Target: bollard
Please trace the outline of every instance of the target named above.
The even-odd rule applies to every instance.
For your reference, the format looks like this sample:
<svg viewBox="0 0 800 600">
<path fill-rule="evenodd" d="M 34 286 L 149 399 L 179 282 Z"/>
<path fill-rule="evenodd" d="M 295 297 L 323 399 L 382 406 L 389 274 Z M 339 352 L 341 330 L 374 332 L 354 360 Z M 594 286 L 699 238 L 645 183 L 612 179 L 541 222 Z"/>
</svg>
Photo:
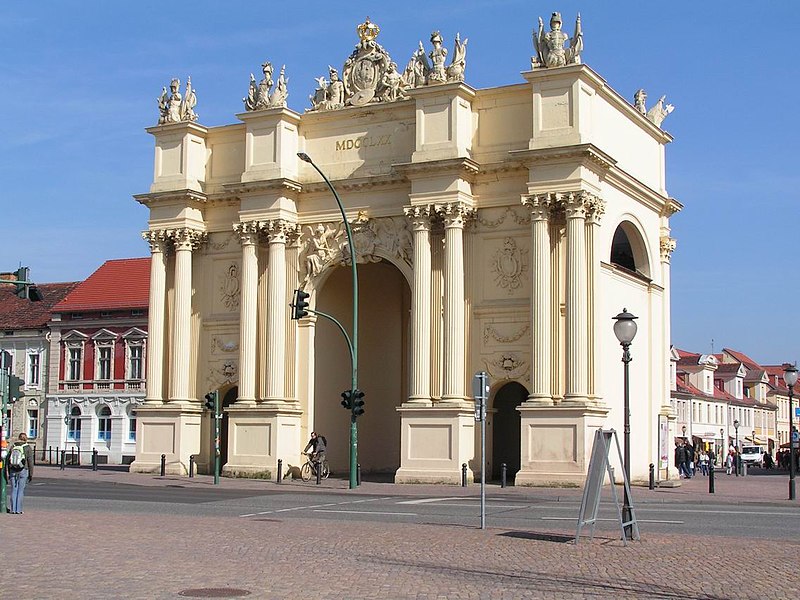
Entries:
<svg viewBox="0 0 800 600">
<path fill-rule="evenodd" d="M 357 463 L 356 480 L 356 485 L 359 486 L 361 485 L 361 480 L 362 482 L 361 475 L 361 467 L 360 463 Z"/>
<path fill-rule="evenodd" d="M 461 474 L 461 483 L 462 487 L 466 487 L 467 485 L 467 463 L 462 463 Z"/>
<path fill-rule="evenodd" d="M 164 477 L 166 473 L 166 456 L 167 455 L 163 454 L 161 456 L 161 461 L 160 474 L 163 478 Z"/>
<path fill-rule="evenodd" d="M 64 470 L 65 469 L 66 457 L 66 450 L 62 448 L 61 452 L 60 465 L 60 470 Z"/>
<path fill-rule="evenodd" d="M 98 453 L 97 449 L 93 449 L 92 452 L 92 470 L 97 472 L 98 468 Z"/>
<path fill-rule="evenodd" d="M 323 465 L 321 461 L 320 461 L 316 463 L 316 485 L 320 485 L 321 483 L 321 477 L 322 473 Z"/>
<path fill-rule="evenodd" d="M 713 464 L 712 464 L 710 468 L 709 475 L 709 493 L 715 493 L 715 470 Z"/>
<path fill-rule="evenodd" d="M 742 463 L 742 476 L 747 476 L 748 464 L 749 463 L 743 462 Z"/>
<path fill-rule="evenodd" d="M 650 463 L 649 468 L 649 490 L 654 490 L 655 486 L 655 467 L 653 463 Z"/>
<path fill-rule="evenodd" d="M 282 479 L 282 459 L 278 459 L 277 464 L 277 479 L 276 483 L 281 483 Z"/>
<path fill-rule="evenodd" d="M 52 447 L 50 446 L 48 446 L 48 464 L 53 464 L 52 457 Z"/>
<path fill-rule="evenodd" d="M 75 451 L 75 447 L 74 447 L 71 449 L 71 453 L 70 464 L 74 466 L 75 464 L 76 466 Z"/>
<path fill-rule="evenodd" d="M 507 464 L 502 462 L 501 467 L 501 488 L 505 488 L 506 487 L 507 479 Z"/>
<path fill-rule="evenodd" d="M 195 459 L 194 455 L 190 455 L 189 458 L 189 470 L 188 477 L 193 479 L 194 475 L 195 463 Z"/>
</svg>

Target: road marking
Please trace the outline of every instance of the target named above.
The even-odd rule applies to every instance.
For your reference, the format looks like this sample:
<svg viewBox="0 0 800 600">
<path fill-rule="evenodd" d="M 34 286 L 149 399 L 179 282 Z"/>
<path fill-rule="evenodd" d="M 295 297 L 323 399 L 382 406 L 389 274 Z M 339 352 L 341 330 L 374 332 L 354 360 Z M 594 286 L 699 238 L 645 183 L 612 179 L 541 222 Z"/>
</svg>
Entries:
<svg viewBox="0 0 800 600">
<path fill-rule="evenodd" d="M 311 510 L 332 506 L 379 501 L 391 499 L 393 497 L 382 497 L 380 498 L 375 498 L 351 501 L 347 501 L 338 503 L 329 503 L 316 505 L 300 506 L 281 509 L 277 509 L 239 515 L 240 518 L 250 517 L 271 514 L 304 510 Z"/>
<path fill-rule="evenodd" d="M 428 498 L 416 500 L 402 501 L 396 503 L 399 504 L 410 504 L 410 505 L 431 503 L 447 501 L 454 500 L 460 500 L 460 497 L 448 497 L 446 498 Z"/>
<path fill-rule="evenodd" d="M 659 520 L 655 520 L 637 519 L 638 523 L 667 524 L 685 524 L 685 521 Z M 556 517 L 544 516 L 539 518 L 542 520 L 563 521 L 574 521 L 575 517 Z M 595 521 L 600 521 L 619 522 L 619 519 L 611 518 L 599 518 Z"/>
<path fill-rule="evenodd" d="M 312 511 L 315 512 L 331 513 L 344 514 L 354 514 L 377 515 L 384 515 L 407 516 L 418 516 L 417 513 L 395 512 L 362 511 L 338 510 L 334 510 L 319 509 Z"/>
</svg>

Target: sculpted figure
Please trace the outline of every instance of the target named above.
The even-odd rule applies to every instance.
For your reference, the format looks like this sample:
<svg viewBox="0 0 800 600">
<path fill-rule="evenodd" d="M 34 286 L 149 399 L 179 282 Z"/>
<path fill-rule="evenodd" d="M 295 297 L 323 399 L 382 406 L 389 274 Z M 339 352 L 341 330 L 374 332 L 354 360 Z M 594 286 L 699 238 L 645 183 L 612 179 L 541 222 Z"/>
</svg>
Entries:
<svg viewBox="0 0 800 600">
<path fill-rule="evenodd" d="M 250 81 L 248 93 L 248 97 L 243 99 L 247 111 L 262 110 L 269 107 L 269 100 L 273 84 L 272 74 L 273 70 L 272 64 L 268 61 L 262 64 L 263 79 L 257 85 L 254 75 L 250 73 Z"/>
<path fill-rule="evenodd" d="M 466 47 L 468 40 L 466 37 L 463 43 L 460 40 L 460 33 L 457 33 L 455 38 L 453 55 L 451 60 L 451 64 L 447 67 L 447 80 L 450 82 L 459 82 L 464 80 L 465 67 L 466 63 Z"/>
<path fill-rule="evenodd" d="M 198 116 L 193 110 L 197 102 L 196 95 L 191 85 L 191 78 L 187 79 L 186 93 L 182 97 L 179 91 L 180 86 L 180 82 L 177 78 L 173 78 L 170 84 L 170 90 L 168 94 L 166 87 L 162 88 L 162 92 L 158 100 L 160 115 L 158 123 L 163 124 L 197 120 Z"/>
<path fill-rule="evenodd" d="M 327 80 L 323 76 L 315 79 L 317 83 L 317 87 L 314 92 L 309 98 L 312 104 L 312 108 L 309 110 L 322 110 L 326 109 L 328 84 Z"/>
<path fill-rule="evenodd" d="M 640 89 L 635 92 L 634 97 L 634 105 L 638 112 L 645 116 L 647 112 L 646 105 L 646 101 L 647 95 L 644 89 Z"/>
<path fill-rule="evenodd" d="M 427 58 L 422 42 L 420 41 L 417 49 L 415 50 L 405 68 L 402 78 L 406 86 L 411 88 L 423 86 L 426 82 L 426 74 L 430 71 L 430 67 Z"/>
<path fill-rule="evenodd" d="M 329 65 L 329 70 L 330 82 L 327 91 L 327 95 L 328 109 L 335 109 L 344 107 L 345 95 L 344 85 L 339 76 L 338 71 L 333 67 Z"/>
<path fill-rule="evenodd" d="M 397 64 L 392 61 L 382 79 L 381 84 L 383 88 L 381 95 L 381 99 L 385 101 L 392 102 L 406 97 L 403 87 L 404 87 L 402 77 L 397 71 Z"/>
<path fill-rule="evenodd" d="M 538 21 L 538 31 L 533 32 L 533 41 L 537 56 L 533 63 L 533 67 L 551 68 L 580 63 L 580 54 L 583 48 L 583 41 L 580 14 L 576 16 L 575 35 L 571 38 L 561 30 L 562 22 L 560 13 L 553 12 L 550 21 L 551 32 L 545 32 L 542 17 Z M 569 41 L 569 47 L 565 49 L 564 44 Z"/>
<path fill-rule="evenodd" d="M 660 127 L 664 119 L 674 110 L 674 106 L 670 104 L 664 105 L 665 95 L 663 95 L 653 107 L 647 111 L 645 117 L 659 127 Z"/>
<path fill-rule="evenodd" d="M 428 77 L 428 82 L 446 82 L 447 76 L 445 66 L 445 62 L 447 54 L 447 49 L 442 46 L 442 38 L 439 31 L 434 31 L 431 35 L 430 39 L 434 49 L 429 54 L 431 61 L 431 71 Z"/>
<path fill-rule="evenodd" d="M 323 224 L 319 224 L 314 230 L 307 228 L 310 234 L 309 245 L 309 250 L 306 259 L 306 265 L 307 277 L 315 277 L 321 272 L 325 264 L 331 257 L 333 252 L 328 243 L 328 239 L 332 236 L 333 232 L 326 229 Z"/>
<path fill-rule="evenodd" d="M 270 106 L 275 107 L 285 107 L 288 96 L 288 80 L 285 76 L 285 65 L 283 65 L 280 71 L 277 84 L 275 91 L 270 98 Z"/>
</svg>

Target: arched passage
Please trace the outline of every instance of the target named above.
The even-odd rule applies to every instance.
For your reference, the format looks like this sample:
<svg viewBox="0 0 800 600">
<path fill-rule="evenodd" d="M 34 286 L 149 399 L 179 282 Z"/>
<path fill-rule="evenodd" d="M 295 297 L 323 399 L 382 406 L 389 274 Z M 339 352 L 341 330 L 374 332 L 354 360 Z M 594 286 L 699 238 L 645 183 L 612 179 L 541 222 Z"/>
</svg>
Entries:
<svg viewBox="0 0 800 600">
<path fill-rule="evenodd" d="M 514 476 L 520 468 L 520 458 L 521 452 L 520 443 L 521 419 L 517 407 L 528 398 L 528 392 L 525 387 L 516 382 L 511 382 L 502 386 L 494 396 L 493 405 L 492 428 L 492 479 L 501 479 L 501 466 L 504 462 L 507 466 L 507 477 L 509 481 L 513 480 Z"/>
<path fill-rule="evenodd" d="M 651 277 L 650 263 L 645 242 L 636 226 L 631 221 L 622 221 L 615 231 L 612 241 L 610 255 L 610 263 L 647 278 Z"/>
<path fill-rule="evenodd" d="M 358 458 L 363 473 L 393 473 L 400 465 L 400 418 L 396 409 L 407 396 L 408 317 L 410 308 L 410 289 L 401 272 L 393 264 L 385 261 L 358 265 L 359 287 L 359 359 L 358 370 L 359 388 L 365 392 L 365 414 L 358 419 Z M 349 448 L 350 412 L 341 407 L 341 393 L 350 388 L 351 367 L 346 342 L 337 327 L 324 318 L 318 318 L 315 325 L 314 423 L 308 425 L 326 437 L 328 442 L 328 458 L 335 475 L 349 472 Z M 314 308 L 334 316 L 348 332 L 352 332 L 352 272 L 350 268 L 337 267 L 325 280 L 317 294 Z"/>
</svg>

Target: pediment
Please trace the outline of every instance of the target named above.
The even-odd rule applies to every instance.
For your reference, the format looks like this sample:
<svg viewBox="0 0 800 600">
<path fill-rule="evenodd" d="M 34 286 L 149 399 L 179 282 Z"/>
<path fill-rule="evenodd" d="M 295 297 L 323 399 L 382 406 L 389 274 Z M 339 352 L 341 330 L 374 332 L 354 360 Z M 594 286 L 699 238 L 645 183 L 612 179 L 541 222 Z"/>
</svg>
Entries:
<svg viewBox="0 0 800 600">
<path fill-rule="evenodd" d="M 148 337 L 147 332 L 137 327 L 133 327 L 127 331 L 122 334 L 122 338 L 127 339 L 145 339 Z"/>
<path fill-rule="evenodd" d="M 114 340 L 118 338 L 118 334 L 106 329 L 99 329 L 93 336 L 92 334 L 92 339 L 96 341 L 101 340 Z"/>
<path fill-rule="evenodd" d="M 81 342 L 88 340 L 89 336 L 77 330 L 72 330 L 62 336 L 62 341 Z"/>
</svg>

